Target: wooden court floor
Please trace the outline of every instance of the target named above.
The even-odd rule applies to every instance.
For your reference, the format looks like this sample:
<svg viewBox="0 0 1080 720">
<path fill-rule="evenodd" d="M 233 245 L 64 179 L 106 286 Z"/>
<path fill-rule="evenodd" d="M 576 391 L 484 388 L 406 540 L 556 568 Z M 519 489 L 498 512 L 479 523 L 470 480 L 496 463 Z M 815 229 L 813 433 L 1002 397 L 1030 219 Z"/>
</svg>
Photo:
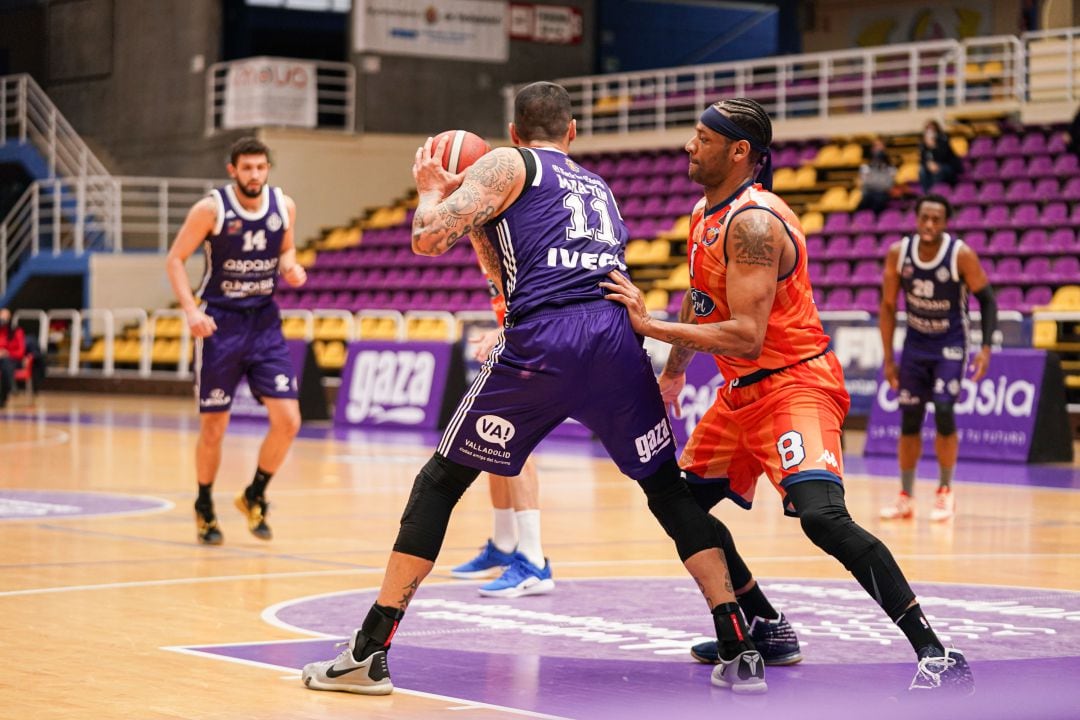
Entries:
<svg viewBox="0 0 1080 720">
<path fill-rule="evenodd" d="M 272 662 L 231 662 L 175 648 L 298 639 L 302 636 L 262 614 L 279 603 L 377 586 L 413 476 L 432 451 L 431 438 L 412 436 L 301 437 L 268 491 L 275 539 L 267 544 L 251 537 L 230 502 L 251 476 L 261 435 L 256 427 L 230 430 L 215 495 L 226 544 L 215 549 L 196 545 L 191 508 L 194 497 L 193 450 L 198 425 L 192 402 L 175 399 L 46 394 L 33 407 L 14 405 L 0 412 L 0 530 L 0 718 L 487 718 L 537 715 L 435 694 L 409 692 L 409 678 L 393 678 L 403 691 L 381 698 L 306 691 L 295 673 Z M 898 482 L 888 473 L 849 472 L 846 482 L 851 514 L 888 545 L 913 583 L 955 583 L 1080 591 L 1080 485 L 1077 468 L 1053 468 L 1066 477 L 1063 488 L 1031 486 L 1023 478 L 1039 478 L 1040 469 L 1022 470 L 1019 483 L 993 484 L 998 467 L 962 467 L 957 476 L 959 516 L 948 524 L 879 522 L 876 509 L 894 497 Z M 604 458 L 544 445 L 539 458 L 544 543 L 558 582 L 589 578 L 685 578 L 670 543 L 652 518 L 637 487 Z M 717 512 L 728 524 L 757 577 L 851 581 L 841 566 L 807 542 L 796 521 L 783 517 L 774 492 L 764 485 L 750 513 L 728 504 Z M 439 564 L 424 589 L 449 581 L 448 568 L 471 557 L 491 530 L 486 484 L 482 479 L 466 495 L 454 514 Z M 122 514 L 80 516 L 66 509 L 88 499 L 126 500 Z M 923 480 L 918 491 L 925 519 L 933 485 Z M 847 441 L 853 469 L 860 439 L 852 434 Z M 18 495 L 31 490 L 56 496 Z"/>
</svg>

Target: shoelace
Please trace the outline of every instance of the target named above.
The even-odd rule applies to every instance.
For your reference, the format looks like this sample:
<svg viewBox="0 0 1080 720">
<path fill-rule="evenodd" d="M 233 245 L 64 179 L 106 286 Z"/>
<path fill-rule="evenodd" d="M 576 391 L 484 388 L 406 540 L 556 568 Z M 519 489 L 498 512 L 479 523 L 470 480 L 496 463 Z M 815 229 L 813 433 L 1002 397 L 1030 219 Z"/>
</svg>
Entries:
<svg viewBox="0 0 1080 720">
<path fill-rule="evenodd" d="M 919 673 L 924 674 L 932 679 L 935 685 L 940 685 L 940 675 L 950 668 L 956 665 L 957 661 L 953 658 L 948 656 L 940 657 L 929 656 L 921 659 L 918 666 Z M 941 668 L 936 671 L 930 669 L 931 664 Z"/>
</svg>

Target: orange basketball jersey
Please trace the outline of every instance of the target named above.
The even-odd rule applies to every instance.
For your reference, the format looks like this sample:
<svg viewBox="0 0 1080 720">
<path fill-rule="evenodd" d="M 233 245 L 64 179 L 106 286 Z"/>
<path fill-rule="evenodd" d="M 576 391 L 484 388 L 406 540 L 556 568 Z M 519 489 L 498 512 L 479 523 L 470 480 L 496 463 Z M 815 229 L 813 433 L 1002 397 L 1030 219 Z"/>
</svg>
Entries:
<svg viewBox="0 0 1080 720">
<path fill-rule="evenodd" d="M 731 318 L 727 300 L 725 240 L 729 224 L 738 213 L 752 207 L 764 208 L 781 220 L 797 250 L 797 259 L 793 271 L 778 280 L 774 302 L 770 313 L 761 355 L 753 360 L 714 355 L 719 371 L 728 382 L 762 369 L 777 369 L 787 367 L 822 354 L 828 347 L 829 337 L 824 333 L 814 301 L 809 278 L 805 237 L 797 217 L 782 199 L 757 184 L 747 186 L 726 203 L 708 209 L 704 198 L 694 207 L 688 241 L 691 292 L 696 319 L 699 324 L 720 322 Z"/>
</svg>

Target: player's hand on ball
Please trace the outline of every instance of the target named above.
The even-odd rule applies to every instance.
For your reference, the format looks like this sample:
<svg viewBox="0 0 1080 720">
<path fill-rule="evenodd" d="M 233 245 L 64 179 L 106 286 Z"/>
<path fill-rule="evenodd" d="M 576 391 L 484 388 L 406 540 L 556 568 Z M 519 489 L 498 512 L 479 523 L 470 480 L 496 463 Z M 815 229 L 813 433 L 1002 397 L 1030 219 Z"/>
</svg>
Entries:
<svg viewBox="0 0 1080 720">
<path fill-rule="evenodd" d="M 442 136 L 436 145 L 434 138 L 428 138 L 424 145 L 418 148 L 414 161 L 413 174 L 418 193 L 422 195 L 426 193 L 435 193 L 441 198 L 445 198 L 460 186 L 464 178 L 464 173 L 453 174 L 446 170 L 441 161 L 448 143 L 448 137 Z"/>
<path fill-rule="evenodd" d="M 293 287 L 299 287 L 305 284 L 307 279 L 306 270 L 300 264 L 294 264 L 282 272 L 282 276 L 287 283 Z"/>
<path fill-rule="evenodd" d="M 192 335 L 197 338 L 206 338 L 213 334 L 217 328 L 216 323 L 213 318 L 197 309 L 187 313 L 187 320 Z"/>
</svg>

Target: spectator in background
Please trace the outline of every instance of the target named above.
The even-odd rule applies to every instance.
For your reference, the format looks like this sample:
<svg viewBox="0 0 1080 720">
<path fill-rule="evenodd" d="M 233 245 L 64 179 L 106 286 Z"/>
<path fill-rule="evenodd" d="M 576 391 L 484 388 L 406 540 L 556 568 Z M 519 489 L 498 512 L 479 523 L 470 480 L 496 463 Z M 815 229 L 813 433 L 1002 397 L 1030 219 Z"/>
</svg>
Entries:
<svg viewBox="0 0 1080 720">
<path fill-rule="evenodd" d="M 891 190 L 894 185 L 896 171 L 886 151 L 885 144 L 879 137 L 872 142 L 868 161 L 860 166 L 859 177 L 859 186 L 862 192 L 862 196 L 857 210 L 869 209 L 879 213 L 886 205 L 889 199 Z"/>
<path fill-rule="evenodd" d="M 11 324 L 11 311 L 6 308 L 0 308 L 0 408 L 5 407 L 9 395 L 14 386 L 14 372 L 21 364 L 25 356 L 26 348 L 25 335 L 22 329 Z"/>
<path fill-rule="evenodd" d="M 938 122 L 933 119 L 926 123 L 922 140 L 920 144 L 920 183 L 923 194 L 929 193 L 932 186 L 941 181 L 953 186 L 961 172 L 961 161 L 950 146 L 949 139 Z"/>
</svg>

